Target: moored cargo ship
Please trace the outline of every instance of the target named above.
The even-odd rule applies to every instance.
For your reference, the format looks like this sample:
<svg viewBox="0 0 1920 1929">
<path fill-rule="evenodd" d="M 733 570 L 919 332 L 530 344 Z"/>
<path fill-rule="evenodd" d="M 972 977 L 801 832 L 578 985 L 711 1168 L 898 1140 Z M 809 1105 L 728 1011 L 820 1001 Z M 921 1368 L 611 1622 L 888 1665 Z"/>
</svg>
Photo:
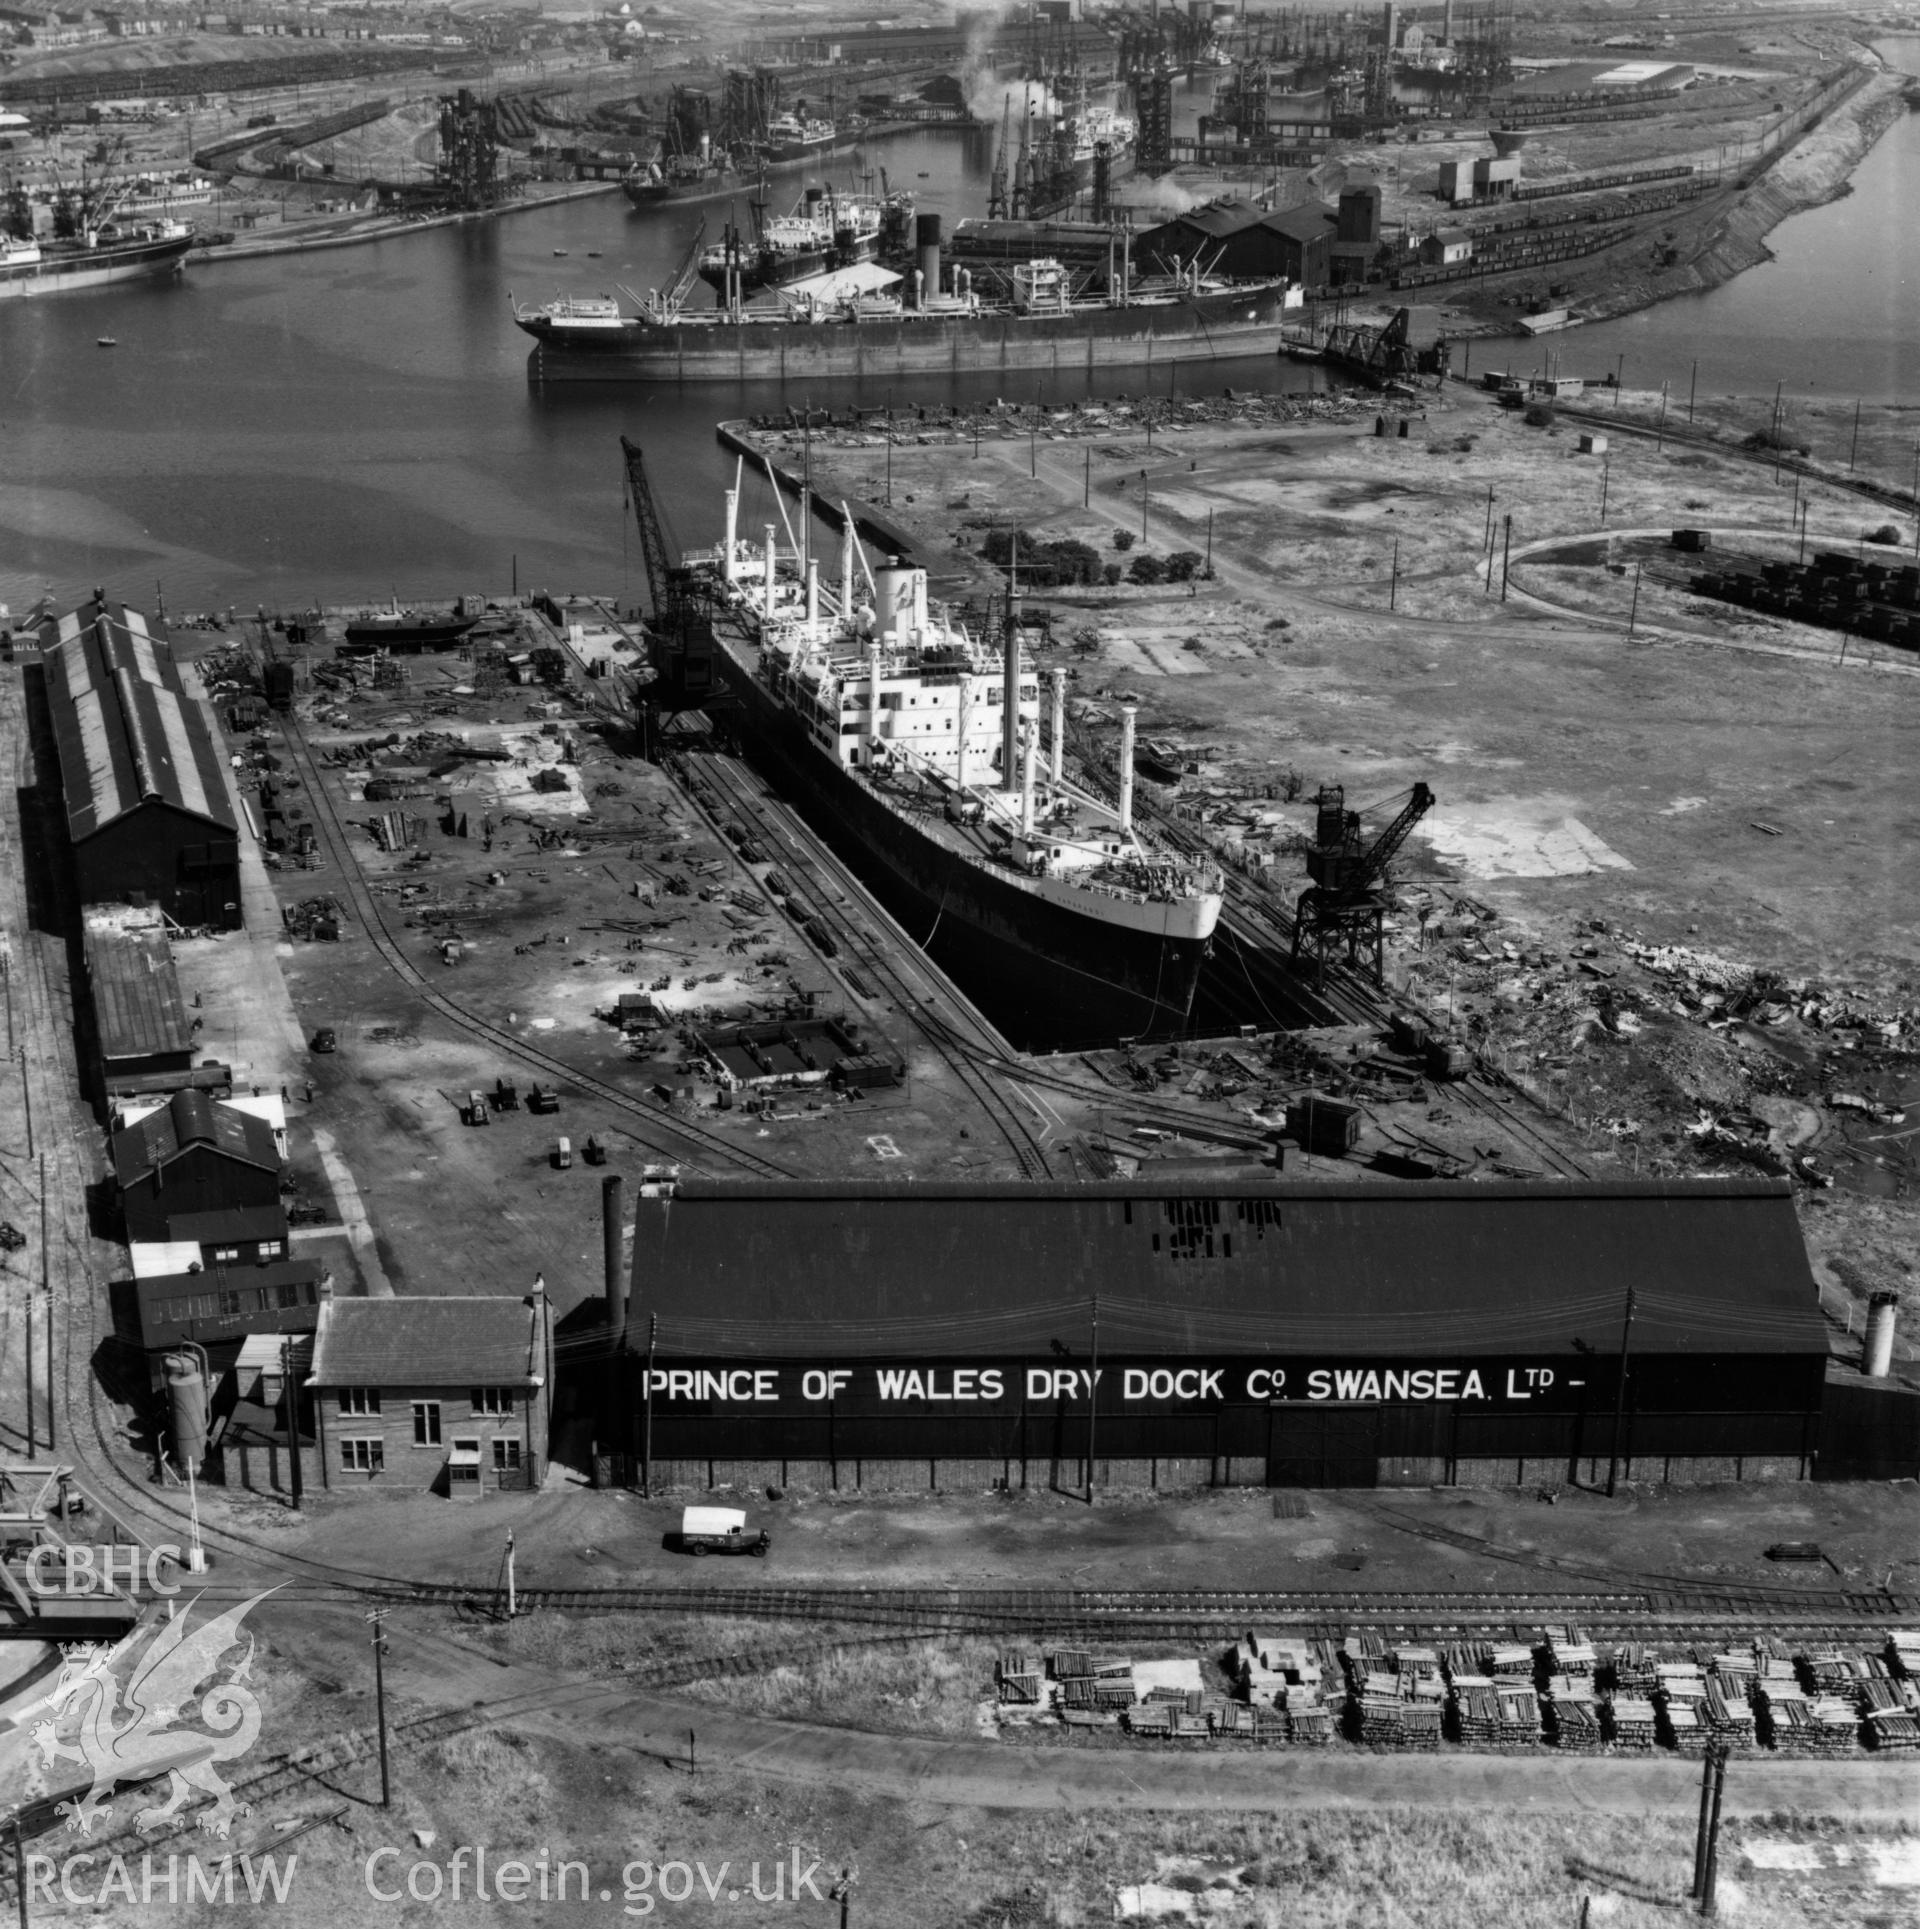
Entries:
<svg viewBox="0 0 1920 1929">
<path fill-rule="evenodd" d="M 37 241 L 0 236 L 0 298 L 33 297 L 70 292 L 178 273 L 193 242 L 193 233 L 183 224 L 166 220 L 128 228 L 105 227 L 68 240 Z"/>
<path fill-rule="evenodd" d="M 692 583 L 711 609 L 717 670 L 738 698 L 737 723 L 750 748 L 930 954 L 964 980 L 1023 1045 L 1060 1045 L 1184 1030 L 1222 903 L 1219 875 L 1149 841 L 1132 815 L 1132 706 L 1124 707 L 1115 804 L 1070 780 L 1064 767 L 1065 673 L 1051 674 L 1051 721 L 1042 738 L 1039 675 L 1025 659 L 1011 607 L 998 651 L 928 603 L 926 571 L 893 564 L 870 569 L 848 520 L 842 537 L 838 589 L 822 583 L 818 563 L 768 529 L 762 546 L 740 538 L 737 475 L 719 547 L 684 558 Z"/>
<path fill-rule="evenodd" d="M 853 286 L 828 276 L 820 289 L 803 282 L 783 290 L 772 305 L 747 305 L 737 293 L 713 311 L 690 311 L 670 292 L 639 305 L 639 313 L 595 311 L 590 326 L 579 326 L 577 298 L 513 311 L 515 322 L 537 343 L 528 368 L 532 381 L 686 382 L 911 375 L 1030 368 L 1071 371 L 1274 354 L 1281 346 L 1285 313 L 1300 304 L 1299 288 L 1282 281 L 1226 283 L 1192 272 L 1137 284 L 1121 264 L 1104 299 L 1080 298 L 1070 271 L 1051 258 L 1014 265 L 1009 275 L 1010 299 L 990 299 L 973 285 L 970 270 L 955 270 L 951 292 L 941 292 L 937 239 L 928 244 L 923 227 L 919 266 L 906 278 L 866 266 Z"/>
</svg>

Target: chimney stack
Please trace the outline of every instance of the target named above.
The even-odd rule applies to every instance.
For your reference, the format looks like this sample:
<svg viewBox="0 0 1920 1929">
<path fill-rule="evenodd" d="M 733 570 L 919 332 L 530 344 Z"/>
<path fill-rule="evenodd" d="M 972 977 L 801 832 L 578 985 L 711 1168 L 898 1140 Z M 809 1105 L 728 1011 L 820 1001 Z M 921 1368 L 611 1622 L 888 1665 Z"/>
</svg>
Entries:
<svg viewBox="0 0 1920 1929">
<path fill-rule="evenodd" d="M 622 1263 L 624 1226 L 624 1180 L 619 1174 L 603 1177 L 602 1195 L 604 1279 L 609 1331 L 617 1344 L 625 1329 L 625 1275 Z"/>
</svg>

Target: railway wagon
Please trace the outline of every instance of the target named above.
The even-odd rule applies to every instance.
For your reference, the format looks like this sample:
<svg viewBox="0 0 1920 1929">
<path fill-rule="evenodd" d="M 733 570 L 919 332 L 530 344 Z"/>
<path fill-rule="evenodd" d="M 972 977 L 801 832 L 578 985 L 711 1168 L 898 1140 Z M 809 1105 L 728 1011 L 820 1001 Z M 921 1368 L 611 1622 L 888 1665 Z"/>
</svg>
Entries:
<svg viewBox="0 0 1920 1929">
<path fill-rule="evenodd" d="M 1078 1185 L 689 1181 L 639 1203 L 620 1369 L 598 1385 L 597 1433 L 658 1486 L 770 1485 L 857 1489 L 1078 1487 L 1505 1485 L 1622 1478 L 1678 1483 L 1811 1477 L 1816 1465 L 1828 1342 L 1786 1182 L 1375 1185 L 1126 1180 Z"/>
</svg>

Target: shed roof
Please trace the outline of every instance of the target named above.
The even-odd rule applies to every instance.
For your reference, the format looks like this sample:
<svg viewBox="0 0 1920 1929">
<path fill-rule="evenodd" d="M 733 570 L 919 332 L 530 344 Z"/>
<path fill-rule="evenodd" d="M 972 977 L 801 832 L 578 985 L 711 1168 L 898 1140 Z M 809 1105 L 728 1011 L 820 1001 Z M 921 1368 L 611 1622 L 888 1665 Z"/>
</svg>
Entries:
<svg viewBox="0 0 1920 1929">
<path fill-rule="evenodd" d="M 502 1296 L 331 1299 L 321 1307 L 310 1383 L 316 1386 L 528 1386 L 540 1383 L 543 1373 L 534 1305 L 528 1298 Z"/>
<path fill-rule="evenodd" d="M 1617 1348 L 1627 1287 L 1637 1290 L 1636 1349 L 1696 1354 L 1825 1352 L 1814 1284 L 1785 1182 L 1583 1185 L 1292 1185 L 1246 1180 L 1154 1182 L 1132 1180 L 1072 1186 L 683 1181 L 673 1198 L 638 1201 L 629 1332 L 657 1313 L 661 1349 L 685 1356 L 1028 1352 L 1084 1343 L 1096 1294 L 1102 1349 L 1256 1352 L 1276 1347 L 1405 1355 Z"/>
<path fill-rule="evenodd" d="M 1137 237 L 1140 245 L 1149 246 L 1159 238 L 1178 239 L 1182 233 L 1197 234 L 1212 239 L 1222 239 L 1260 224 L 1264 211 L 1254 202 L 1235 197 L 1222 197 L 1182 212 Z"/>
<path fill-rule="evenodd" d="M 96 600 L 41 629 L 47 688 L 65 794 L 70 836 L 78 842 L 150 800 L 167 804 L 236 834 L 221 757 L 203 707 L 186 696 L 169 649 L 148 630 L 138 611 Z"/>
<path fill-rule="evenodd" d="M 88 912 L 83 944 L 102 1058 L 110 1066 L 118 1061 L 189 1054 L 192 1046 L 191 1029 L 166 936 L 157 924 L 129 927 Z"/>
<path fill-rule="evenodd" d="M 265 1121 L 209 1098 L 202 1090 L 190 1089 L 172 1093 L 166 1104 L 113 1135 L 112 1147 L 117 1176 L 122 1188 L 133 1185 L 195 1146 L 205 1146 L 231 1159 L 277 1172 L 281 1163 L 271 1127 Z"/>
<path fill-rule="evenodd" d="M 269 1205 L 218 1208 L 199 1212 L 166 1215 L 169 1242 L 192 1242 L 199 1245 L 245 1244 L 265 1240 L 286 1239 L 288 1230 L 284 1209 L 277 1202 Z"/>
<path fill-rule="evenodd" d="M 1338 217 L 1335 212 L 1318 204 L 1308 204 L 1301 206 L 1266 214 L 1261 219 L 1260 225 L 1302 243 L 1310 243 L 1327 237 L 1337 228 Z"/>
</svg>

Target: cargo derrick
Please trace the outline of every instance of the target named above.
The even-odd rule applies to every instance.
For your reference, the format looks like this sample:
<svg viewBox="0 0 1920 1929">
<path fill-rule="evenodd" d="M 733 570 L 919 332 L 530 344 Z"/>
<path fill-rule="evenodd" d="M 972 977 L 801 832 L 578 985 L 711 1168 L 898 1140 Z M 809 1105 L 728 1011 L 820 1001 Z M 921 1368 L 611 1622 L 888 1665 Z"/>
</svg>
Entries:
<svg viewBox="0 0 1920 1929">
<path fill-rule="evenodd" d="M 455 96 L 441 98 L 438 129 L 441 153 L 440 171 L 456 207 L 471 211 L 492 207 L 500 200 L 502 186 L 498 169 L 499 134 L 496 105 L 462 88 Z"/>
<path fill-rule="evenodd" d="M 649 595 L 653 666 L 657 677 L 647 696 L 650 709 L 671 711 L 700 707 L 720 692 L 714 675 L 712 619 L 692 593 L 690 573 L 680 560 L 679 545 L 669 539 L 640 447 L 623 436 L 621 442 L 626 469 L 627 489 L 638 529 Z"/>
<path fill-rule="evenodd" d="M 1425 782 L 1416 782 L 1404 807 L 1370 847 L 1362 847 L 1359 814 L 1345 811 L 1343 786 L 1327 785 L 1318 792 L 1315 837 L 1306 858 L 1311 883 L 1297 901 L 1290 958 L 1297 966 L 1304 951 L 1313 961 L 1317 980 L 1323 981 L 1329 956 L 1344 945 L 1344 962 L 1352 968 L 1364 965 L 1363 948 L 1371 950 L 1371 974 L 1377 984 L 1384 978 L 1383 927 L 1387 903 L 1385 869 L 1436 799 Z"/>
</svg>

